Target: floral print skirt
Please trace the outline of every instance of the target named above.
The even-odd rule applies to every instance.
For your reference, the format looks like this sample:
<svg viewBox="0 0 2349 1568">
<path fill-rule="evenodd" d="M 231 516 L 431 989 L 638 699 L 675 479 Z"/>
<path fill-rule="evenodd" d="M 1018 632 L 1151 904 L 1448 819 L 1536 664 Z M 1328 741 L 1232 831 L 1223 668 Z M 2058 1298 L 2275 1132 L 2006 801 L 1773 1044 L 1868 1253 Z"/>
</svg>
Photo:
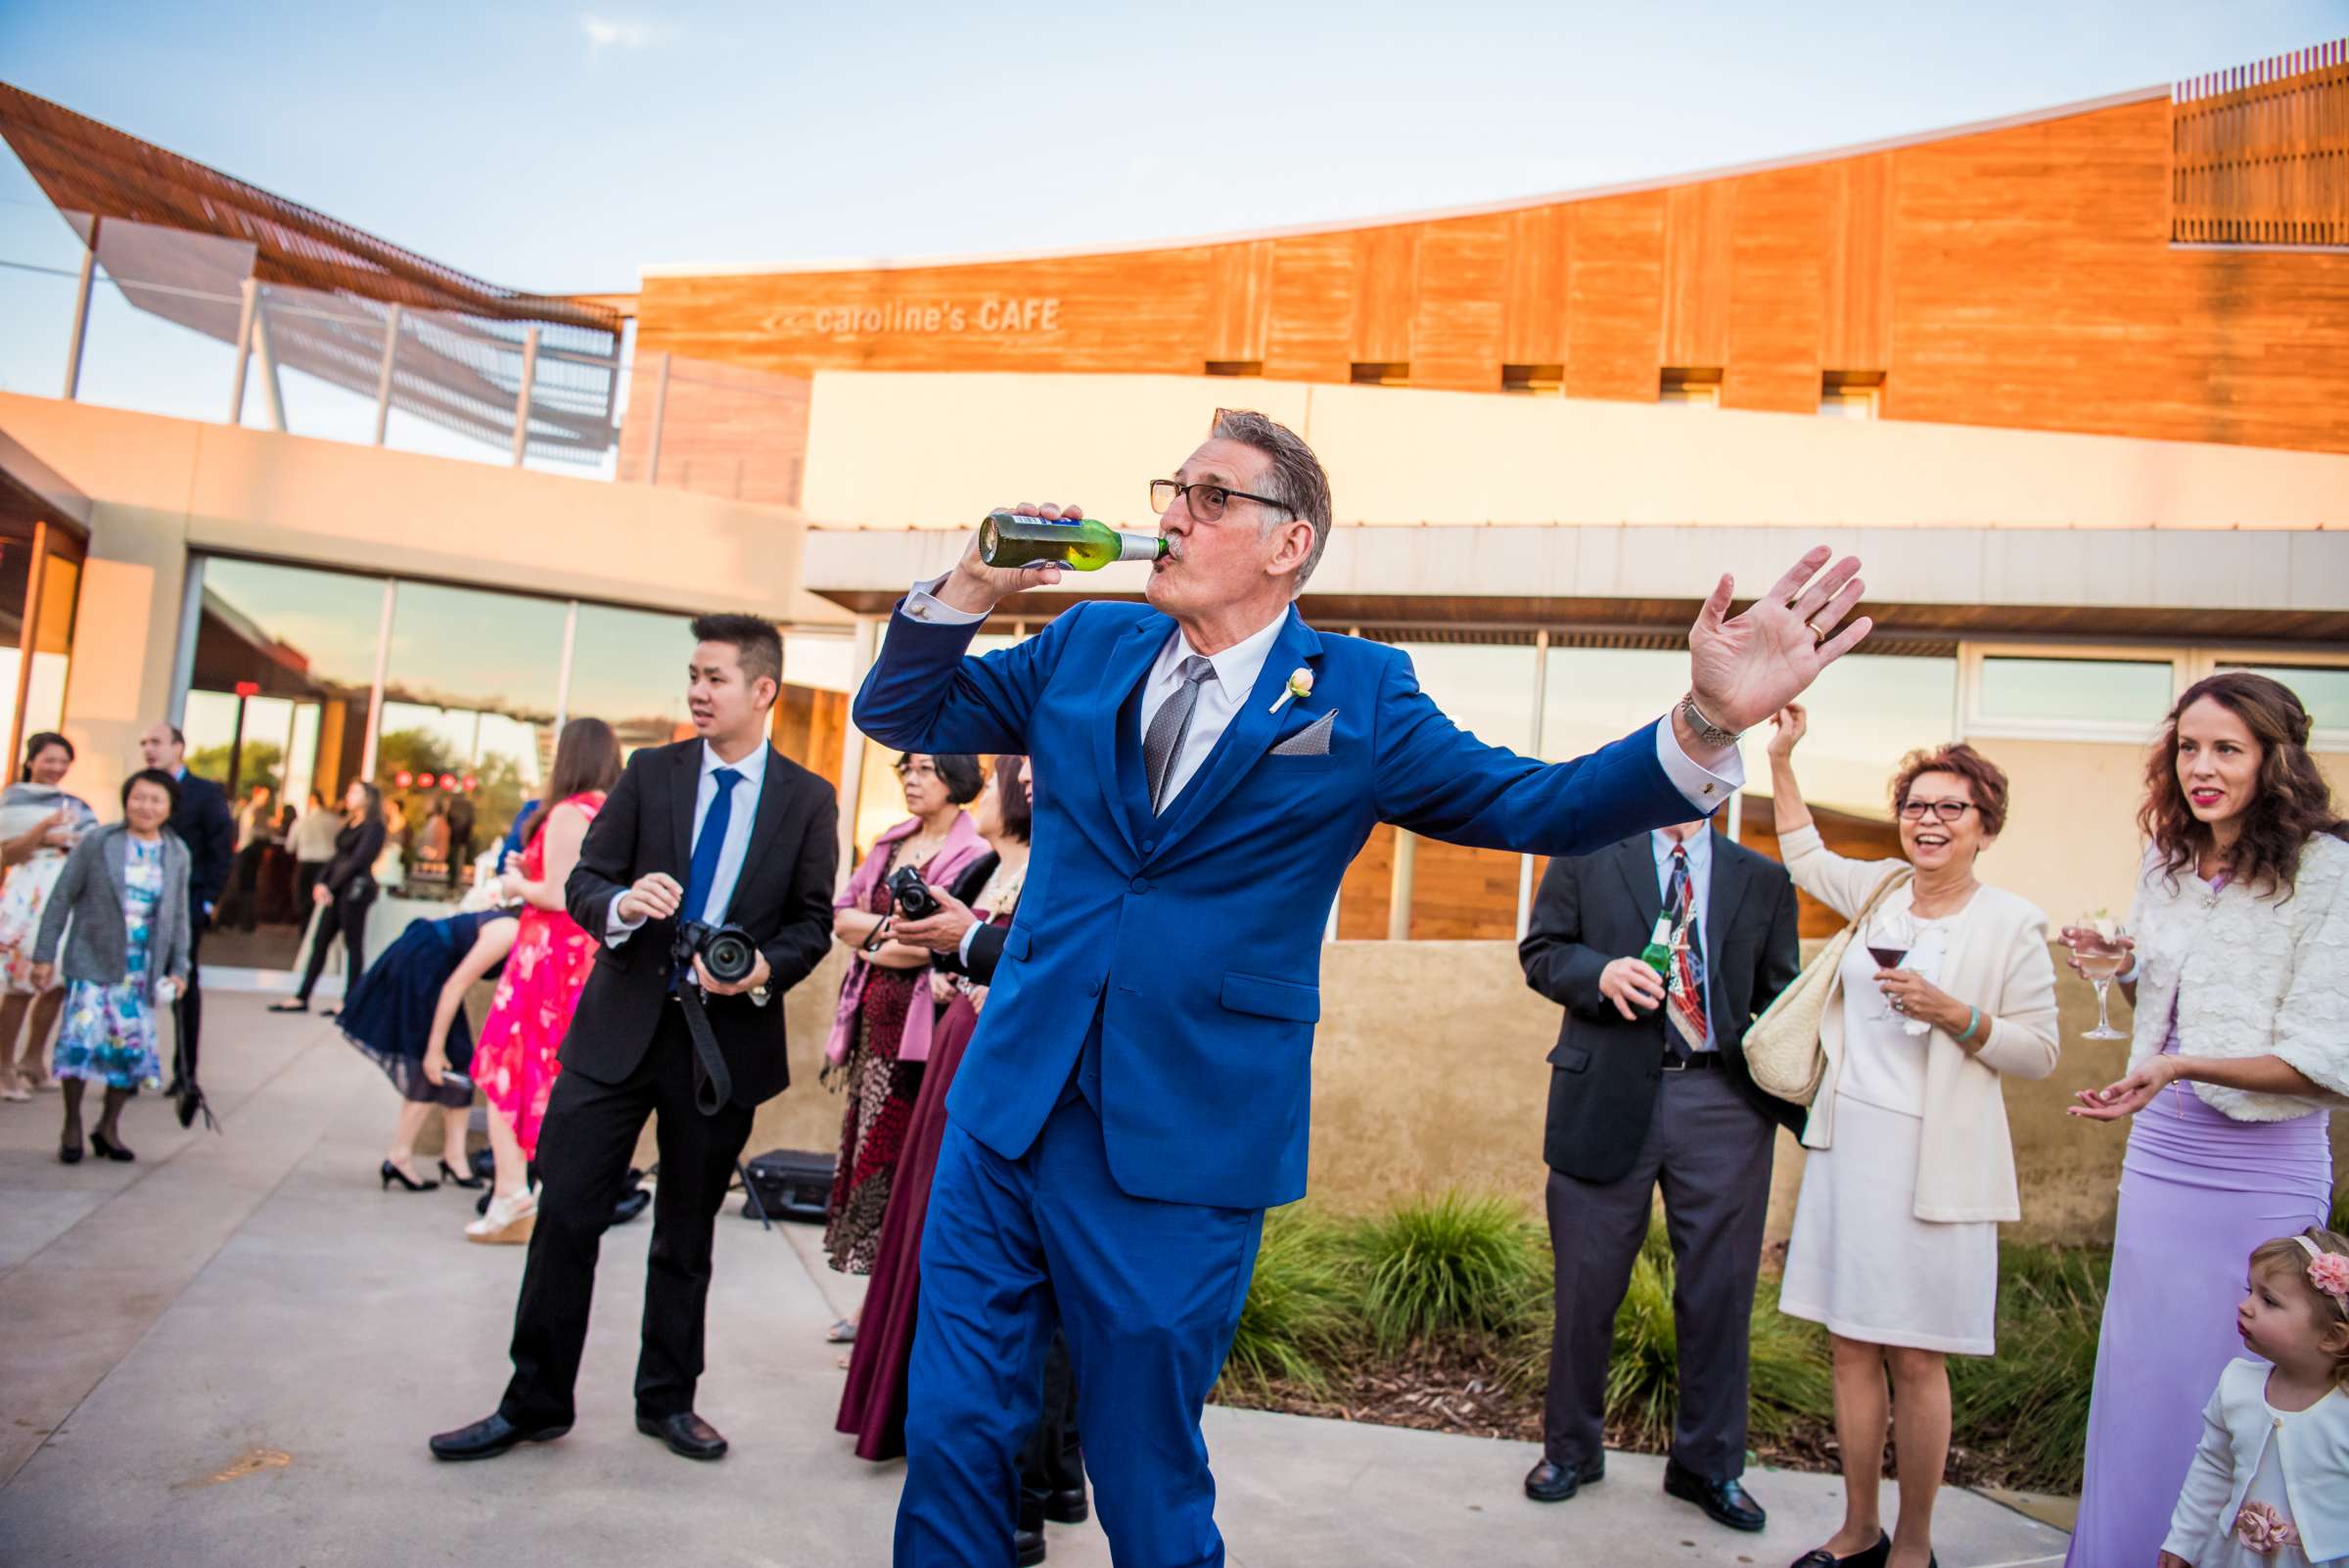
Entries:
<svg viewBox="0 0 2349 1568">
<path fill-rule="evenodd" d="M 55 1077 L 100 1083 L 113 1089 L 130 1089 L 161 1076 L 155 1014 L 143 975 L 115 986 L 77 980 L 69 982 L 63 1021 L 53 1057 Z"/>
</svg>

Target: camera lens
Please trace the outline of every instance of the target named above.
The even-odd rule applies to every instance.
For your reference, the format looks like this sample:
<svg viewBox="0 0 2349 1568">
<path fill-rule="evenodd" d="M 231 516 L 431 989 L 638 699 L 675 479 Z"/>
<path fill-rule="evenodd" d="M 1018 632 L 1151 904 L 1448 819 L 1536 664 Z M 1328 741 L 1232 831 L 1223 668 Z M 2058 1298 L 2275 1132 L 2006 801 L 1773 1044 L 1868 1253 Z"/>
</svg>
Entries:
<svg viewBox="0 0 2349 1568">
<path fill-rule="evenodd" d="M 738 984 L 748 978 L 756 968 L 757 950 L 745 934 L 731 929 L 717 931 L 710 937 L 702 950 L 702 962 L 713 979 L 726 985 Z"/>
</svg>

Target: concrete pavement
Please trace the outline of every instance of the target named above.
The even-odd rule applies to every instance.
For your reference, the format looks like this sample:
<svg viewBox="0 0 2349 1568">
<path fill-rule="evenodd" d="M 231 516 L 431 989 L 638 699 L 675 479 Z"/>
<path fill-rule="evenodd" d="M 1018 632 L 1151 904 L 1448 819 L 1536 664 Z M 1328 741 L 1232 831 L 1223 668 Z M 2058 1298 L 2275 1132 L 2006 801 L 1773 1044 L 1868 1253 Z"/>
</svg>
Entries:
<svg viewBox="0 0 2349 1568">
<path fill-rule="evenodd" d="M 155 1096 L 134 1101 L 123 1124 L 138 1164 L 56 1164 L 57 1096 L 0 1106 L 0 1564 L 328 1568 L 480 1562 L 522 1568 L 675 1561 L 761 1568 L 885 1564 L 900 1468 L 860 1463 L 831 1429 L 841 1379 L 821 1327 L 855 1303 L 861 1284 L 828 1272 L 812 1230 L 721 1219 L 702 1409 L 736 1445 L 717 1465 L 683 1462 L 632 1430 L 629 1390 L 649 1219 L 609 1237 L 573 1435 L 475 1466 L 436 1464 L 424 1437 L 489 1411 L 501 1386 L 520 1250 L 466 1245 L 470 1194 L 379 1192 L 375 1171 L 396 1102 L 379 1074 L 318 1020 L 266 1018 L 256 996 L 207 994 L 207 1083 L 225 1118 L 225 1137 L 180 1132 Z M 1567 1504 L 1543 1508 L 1518 1493 L 1530 1446 L 1216 1408 L 1207 1417 L 1232 1562 L 1250 1568 L 1551 1564 L 1783 1564 L 1824 1536 L 1840 1509 L 1833 1477 L 1762 1471 L 1748 1479 L 1773 1520 L 1758 1538 L 1726 1533 L 1659 1492 L 1661 1459 L 1612 1454 L 1607 1480 Z M 1951 1568 L 2059 1562 L 2063 1534 L 1971 1494 L 1951 1492 L 1940 1508 L 1939 1556 Z M 1105 1568 L 1110 1558 L 1097 1525 L 1053 1530 L 1051 1562 L 1066 1568 Z"/>
</svg>

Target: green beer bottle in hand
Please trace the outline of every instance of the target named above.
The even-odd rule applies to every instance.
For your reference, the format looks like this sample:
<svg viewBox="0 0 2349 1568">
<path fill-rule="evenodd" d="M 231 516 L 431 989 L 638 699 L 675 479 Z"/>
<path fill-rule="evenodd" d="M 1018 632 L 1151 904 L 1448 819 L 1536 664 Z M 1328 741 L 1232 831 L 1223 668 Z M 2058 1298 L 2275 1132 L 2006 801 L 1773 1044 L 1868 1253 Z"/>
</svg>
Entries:
<svg viewBox="0 0 2349 1568">
<path fill-rule="evenodd" d="M 979 525 L 980 559 L 990 568 L 1014 568 L 1046 563 L 1081 571 L 1093 571 L 1119 561 L 1155 561 L 1169 553 L 1164 535 L 1124 533 L 1091 519 L 1064 523 L 1003 511 L 990 512 Z"/>
<path fill-rule="evenodd" d="M 1659 915 L 1649 942 L 1638 957 L 1669 982 L 1675 955 L 1673 942 L 1673 918 L 1670 910 Z"/>
</svg>

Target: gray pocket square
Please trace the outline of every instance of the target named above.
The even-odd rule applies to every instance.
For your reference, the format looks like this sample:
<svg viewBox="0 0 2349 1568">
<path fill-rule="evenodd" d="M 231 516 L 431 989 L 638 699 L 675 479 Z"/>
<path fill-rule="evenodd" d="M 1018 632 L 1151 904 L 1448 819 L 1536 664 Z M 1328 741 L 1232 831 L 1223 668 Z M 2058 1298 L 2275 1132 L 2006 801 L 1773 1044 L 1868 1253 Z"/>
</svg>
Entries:
<svg viewBox="0 0 2349 1568">
<path fill-rule="evenodd" d="M 1330 755 L 1336 711 L 1332 710 L 1306 727 L 1273 747 L 1269 755 L 1279 757 L 1310 757 Z"/>
</svg>

